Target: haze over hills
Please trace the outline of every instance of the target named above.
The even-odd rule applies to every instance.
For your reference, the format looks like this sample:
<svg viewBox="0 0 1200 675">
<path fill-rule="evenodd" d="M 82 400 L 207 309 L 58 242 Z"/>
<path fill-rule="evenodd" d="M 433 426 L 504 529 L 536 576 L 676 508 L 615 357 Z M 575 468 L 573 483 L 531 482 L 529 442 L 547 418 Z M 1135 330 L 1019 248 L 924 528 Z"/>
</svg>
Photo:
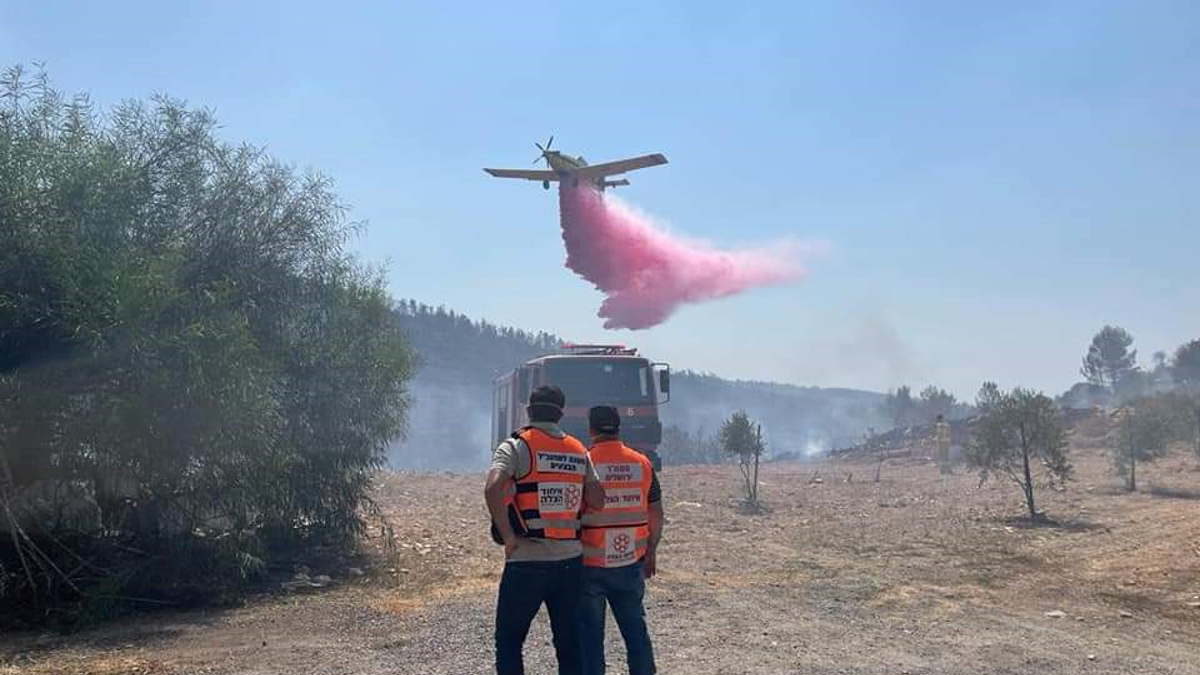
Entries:
<svg viewBox="0 0 1200 675">
<path fill-rule="evenodd" d="M 388 458 L 396 468 L 427 470 L 478 470 L 485 466 L 489 458 L 492 379 L 527 360 L 556 349 L 565 340 L 549 333 L 499 326 L 440 307 L 433 307 L 410 300 L 398 303 L 397 314 L 422 364 L 411 384 L 413 401 L 407 438 L 392 445 Z M 883 394 L 851 389 L 804 387 L 776 383 L 727 380 L 713 374 L 688 371 L 685 364 L 674 364 L 672 400 L 660 409 L 664 427 L 675 426 L 689 433 L 712 434 L 733 411 L 743 409 L 762 425 L 771 454 L 813 454 L 856 441 L 868 426 L 885 426 L 879 410 Z"/>
</svg>

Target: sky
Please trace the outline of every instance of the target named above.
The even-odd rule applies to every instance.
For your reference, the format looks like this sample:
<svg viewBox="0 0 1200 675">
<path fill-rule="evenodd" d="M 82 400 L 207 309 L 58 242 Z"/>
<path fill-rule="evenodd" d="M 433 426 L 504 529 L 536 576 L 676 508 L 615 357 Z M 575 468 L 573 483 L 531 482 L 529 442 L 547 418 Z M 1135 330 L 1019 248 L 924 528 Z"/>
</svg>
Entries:
<svg viewBox="0 0 1200 675">
<path fill-rule="evenodd" d="M 384 265 L 392 294 L 579 341 L 623 342 L 662 362 L 728 377 L 875 389 L 936 384 L 970 399 L 984 379 L 1059 393 L 1078 379 L 1078 365 L 1092 335 L 1105 324 L 1120 324 L 1133 334 L 1142 359 L 1200 336 L 1200 187 L 1200 2 L 779 2 L 464 3 L 0 0 L 0 66 L 43 61 L 57 88 L 88 93 L 100 105 L 162 92 L 215 111 L 225 139 L 258 144 L 286 163 L 327 173 L 365 231 L 352 245 L 365 261 Z M 532 183 L 489 178 L 482 166 L 527 168 L 551 133 L 556 147 L 594 162 L 662 151 L 671 164 L 629 174 L 620 196 L 676 233 L 722 246 L 770 246 L 789 239 L 818 245 L 804 282 L 686 307 L 663 325 L 644 331 L 605 331 L 595 314 L 603 296 L 565 268 L 555 195 Z"/>
</svg>

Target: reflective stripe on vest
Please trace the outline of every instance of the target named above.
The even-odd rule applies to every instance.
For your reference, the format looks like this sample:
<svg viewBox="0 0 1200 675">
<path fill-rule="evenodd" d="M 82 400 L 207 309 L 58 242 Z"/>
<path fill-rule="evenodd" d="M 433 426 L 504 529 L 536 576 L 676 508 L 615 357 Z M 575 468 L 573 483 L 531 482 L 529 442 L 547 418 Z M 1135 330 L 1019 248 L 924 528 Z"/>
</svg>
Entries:
<svg viewBox="0 0 1200 675">
<path fill-rule="evenodd" d="M 617 441 L 604 441 L 594 446 L 588 451 L 605 491 L 605 506 L 598 510 L 586 508 L 582 518 L 583 564 L 590 567 L 621 567 L 636 563 L 644 557 L 649 540 L 648 501 L 653 474 L 651 463 L 645 456 Z"/>
<path fill-rule="evenodd" d="M 583 503 L 583 490 L 587 465 L 586 449 L 573 437 L 556 438 L 536 428 L 526 428 L 514 435 L 526 444 L 529 454 L 529 472 L 515 481 L 506 502 L 511 512 L 515 512 L 526 537 L 548 539 L 577 539 L 581 528 L 580 513 Z"/>
</svg>

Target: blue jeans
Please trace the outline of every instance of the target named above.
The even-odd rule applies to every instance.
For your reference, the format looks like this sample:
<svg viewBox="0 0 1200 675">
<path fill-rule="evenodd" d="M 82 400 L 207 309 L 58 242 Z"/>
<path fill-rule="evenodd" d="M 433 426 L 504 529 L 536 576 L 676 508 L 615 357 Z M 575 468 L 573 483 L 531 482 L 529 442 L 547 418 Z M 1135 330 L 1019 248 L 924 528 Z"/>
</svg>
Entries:
<svg viewBox="0 0 1200 675">
<path fill-rule="evenodd" d="M 604 639 L 606 615 L 606 604 L 611 607 L 616 622 L 625 642 L 630 675 L 651 675 L 656 672 L 651 641 L 648 633 L 643 603 L 644 589 L 643 565 L 640 561 L 635 564 L 616 568 L 601 568 L 583 567 L 583 595 L 579 608 L 579 616 L 584 675 L 601 675 L 605 674 Z"/>
<path fill-rule="evenodd" d="M 580 658 L 577 613 L 581 584 L 581 557 L 567 560 L 550 562 L 511 562 L 506 564 L 500 583 L 497 605 L 495 629 L 496 671 L 499 675 L 524 675 L 523 645 L 532 621 L 544 603 L 549 616 L 558 665 L 558 675 L 580 675 Z"/>
</svg>

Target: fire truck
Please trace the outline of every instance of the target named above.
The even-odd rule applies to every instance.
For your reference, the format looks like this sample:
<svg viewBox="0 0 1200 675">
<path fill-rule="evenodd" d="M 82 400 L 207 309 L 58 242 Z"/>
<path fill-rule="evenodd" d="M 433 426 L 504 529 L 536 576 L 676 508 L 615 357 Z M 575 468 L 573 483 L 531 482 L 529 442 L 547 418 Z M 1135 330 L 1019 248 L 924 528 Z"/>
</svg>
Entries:
<svg viewBox="0 0 1200 675">
<path fill-rule="evenodd" d="M 494 447 L 516 430 L 528 425 L 527 403 L 530 392 L 538 386 L 552 384 L 562 388 L 566 397 L 566 405 L 560 425 L 567 433 L 588 444 L 588 409 L 597 405 L 613 405 L 621 414 L 621 437 L 624 443 L 649 457 L 656 469 L 661 468 L 657 448 L 661 442 L 662 427 L 657 410 L 670 399 L 670 370 L 668 364 L 652 362 L 638 354 L 636 349 L 620 345 L 584 345 L 566 344 L 558 352 L 534 358 L 494 380 L 492 426 Z"/>
</svg>

